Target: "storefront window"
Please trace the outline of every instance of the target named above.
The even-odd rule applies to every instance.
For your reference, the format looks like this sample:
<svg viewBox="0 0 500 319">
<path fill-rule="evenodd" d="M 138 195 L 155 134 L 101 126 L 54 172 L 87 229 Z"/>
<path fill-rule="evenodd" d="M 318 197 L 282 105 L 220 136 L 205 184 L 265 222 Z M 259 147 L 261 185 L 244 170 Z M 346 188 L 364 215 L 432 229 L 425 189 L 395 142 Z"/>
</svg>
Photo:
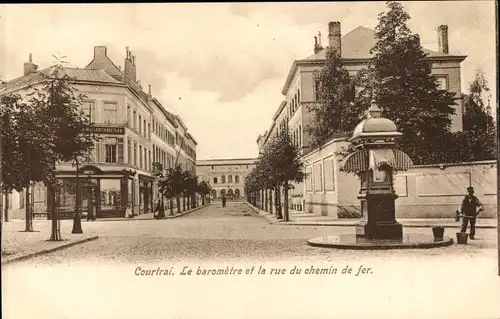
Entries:
<svg viewBox="0 0 500 319">
<path fill-rule="evenodd" d="M 117 209 L 121 208 L 120 189 L 120 179 L 102 179 L 101 182 L 101 195 L 100 193 L 101 210 L 110 210 Z"/>
</svg>

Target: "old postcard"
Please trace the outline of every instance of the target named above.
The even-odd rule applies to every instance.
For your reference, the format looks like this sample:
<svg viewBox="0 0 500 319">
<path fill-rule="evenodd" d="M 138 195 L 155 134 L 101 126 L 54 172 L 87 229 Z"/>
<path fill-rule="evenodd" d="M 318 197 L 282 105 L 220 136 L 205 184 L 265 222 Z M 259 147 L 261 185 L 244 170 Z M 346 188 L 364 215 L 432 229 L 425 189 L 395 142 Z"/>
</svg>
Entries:
<svg viewBox="0 0 500 319">
<path fill-rule="evenodd" d="M 5 4 L 0 6 L 0 183 L 2 318 L 111 318 L 196 318 L 500 318 L 500 238 L 498 216 L 499 188 L 496 1 L 355 1 L 349 2 L 84 4 Z"/>
</svg>

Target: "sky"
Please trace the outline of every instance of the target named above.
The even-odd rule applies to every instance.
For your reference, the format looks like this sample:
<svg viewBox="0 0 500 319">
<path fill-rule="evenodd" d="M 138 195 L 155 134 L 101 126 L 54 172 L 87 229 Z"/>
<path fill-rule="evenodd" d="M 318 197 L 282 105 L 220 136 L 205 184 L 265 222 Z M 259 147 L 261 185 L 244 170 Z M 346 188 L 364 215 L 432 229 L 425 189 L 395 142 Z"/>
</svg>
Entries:
<svg viewBox="0 0 500 319">
<path fill-rule="evenodd" d="M 198 143 L 197 159 L 256 157 L 258 152 L 256 138 L 272 125 L 272 117 L 284 97 L 281 90 L 293 61 L 313 54 L 314 37 L 320 30 L 323 35 L 323 43 L 327 43 L 328 21 L 340 21 L 343 36 L 360 25 L 373 29 L 377 24 L 377 15 L 386 9 L 385 2 L 325 2 L 283 3 L 212 3 L 144 4 L 0 5 L 0 78 L 9 80 L 22 75 L 24 63 L 32 52 L 33 62 L 43 68 L 53 64 L 52 54 L 57 53 L 67 56 L 68 66 L 84 68 L 93 59 L 93 46 L 107 45 L 108 57 L 123 68 L 127 45 L 136 57 L 137 76 L 144 88 L 152 84 L 152 93 L 172 112 L 179 114 Z M 492 101 L 496 101 L 496 50 L 494 1 L 471 1 L 415 2 L 402 2 L 411 17 L 409 24 L 411 30 L 420 35 L 422 46 L 437 51 L 437 27 L 443 23 L 449 26 L 449 53 L 468 56 L 462 64 L 462 91 L 466 92 L 477 68 L 483 69 L 493 94 Z"/>
</svg>

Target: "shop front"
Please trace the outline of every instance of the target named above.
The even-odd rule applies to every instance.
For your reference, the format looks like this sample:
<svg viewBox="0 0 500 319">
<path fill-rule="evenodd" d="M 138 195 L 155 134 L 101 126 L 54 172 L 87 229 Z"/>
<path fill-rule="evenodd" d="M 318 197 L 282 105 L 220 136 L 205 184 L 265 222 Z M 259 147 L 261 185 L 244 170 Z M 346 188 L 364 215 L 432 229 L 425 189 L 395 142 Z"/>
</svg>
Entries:
<svg viewBox="0 0 500 319">
<path fill-rule="evenodd" d="M 93 165 L 85 165 L 78 170 L 78 203 L 76 194 L 77 176 L 76 171 L 60 171 L 57 176 L 60 183 L 60 191 L 58 191 L 56 196 L 59 219 L 72 218 L 77 204 L 81 215 L 89 219 L 100 218 L 125 217 L 126 206 L 135 207 L 134 181 L 135 171 L 128 169 L 104 171 Z M 51 198 L 53 190 L 50 186 L 47 190 L 47 198 Z M 52 212 L 52 201 L 48 200 L 47 212 Z"/>
</svg>

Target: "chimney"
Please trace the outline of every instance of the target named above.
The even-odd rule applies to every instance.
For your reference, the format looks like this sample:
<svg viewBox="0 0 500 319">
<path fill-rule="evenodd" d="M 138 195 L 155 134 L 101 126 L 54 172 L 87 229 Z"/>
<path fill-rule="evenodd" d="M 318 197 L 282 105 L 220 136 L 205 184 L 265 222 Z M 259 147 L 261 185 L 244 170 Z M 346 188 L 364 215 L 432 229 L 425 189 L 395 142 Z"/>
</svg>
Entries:
<svg viewBox="0 0 500 319">
<path fill-rule="evenodd" d="M 324 48 L 321 45 L 321 33 L 318 33 L 318 37 L 315 36 L 314 38 L 315 40 L 314 48 L 314 52 L 315 54 L 321 51 Z"/>
<path fill-rule="evenodd" d="M 448 26 L 446 25 L 440 25 L 438 28 L 438 47 L 439 52 L 447 54 L 449 53 L 448 40 Z"/>
<path fill-rule="evenodd" d="M 132 56 L 132 52 L 130 51 L 128 45 L 126 48 L 126 56 L 124 68 L 124 76 L 125 82 L 136 82 L 136 74 L 135 57 Z"/>
<path fill-rule="evenodd" d="M 24 76 L 26 76 L 33 73 L 37 72 L 37 70 L 38 66 L 32 62 L 32 55 L 30 52 L 29 57 L 29 62 L 24 63 Z"/>
<path fill-rule="evenodd" d="M 149 89 L 149 95 L 151 95 L 151 85 L 148 85 Z"/>
<path fill-rule="evenodd" d="M 94 59 L 99 57 L 103 57 L 107 56 L 107 47 L 105 46 L 95 46 L 94 49 Z"/>
<path fill-rule="evenodd" d="M 340 22 L 330 22 L 328 26 L 329 26 L 329 32 L 328 36 L 329 40 L 329 47 L 337 51 L 338 56 L 341 56 L 341 27 Z"/>
</svg>

